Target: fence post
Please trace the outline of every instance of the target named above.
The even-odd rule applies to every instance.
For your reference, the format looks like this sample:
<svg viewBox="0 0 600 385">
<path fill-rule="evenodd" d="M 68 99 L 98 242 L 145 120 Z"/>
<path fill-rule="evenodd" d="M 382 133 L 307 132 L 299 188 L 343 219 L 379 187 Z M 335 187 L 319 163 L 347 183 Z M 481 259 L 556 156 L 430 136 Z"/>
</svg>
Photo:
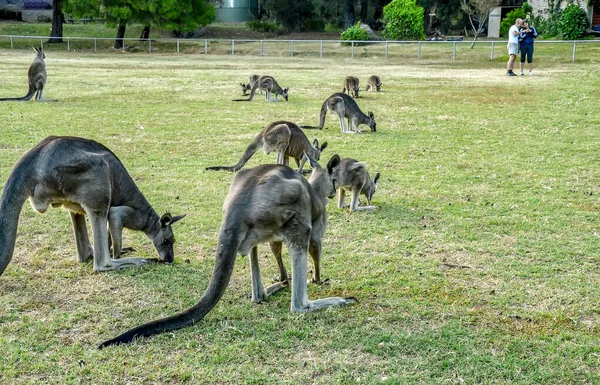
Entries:
<svg viewBox="0 0 600 385">
<path fill-rule="evenodd" d="M 456 40 L 453 44 L 453 56 L 452 60 L 455 61 L 456 59 Z"/>
<path fill-rule="evenodd" d="M 493 41 L 492 40 L 491 47 L 490 60 L 493 60 L 494 56 L 494 48 L 495 42 Z"/>
<path fill-rule="evenodd" d="M 67 37 L 67 50 L 70 51 L 70 37 Z"/>
<path fill-rule="evenodd" d="M 320 58 L 323 58 L 323 42 L 321 39 L 320 44 Z"/>
<path fill-rule="evenodd" d="M 125 51 L 125 38 L 121 38 L 122 42 L 122 51 Z"/>
<path fill-rule="evenodd" d="M 97 51 L 97 38 L 94 38 L 94 51 Z"/>
<path fill-rule="evenodd" d="M 204 54 L 207 54 L 208 52 L 208 46 L 207 39 L 205 39 L 204 42 L 205 43 L 204 48 Z"/>
<path fill-rule="evenodd" d="M 15 48 L 14 47 L 13 36 L 10 36 L 11 49 Z"/>
<path fill-rule="evenodd" d="M 351 42 L 351 48 L 352 46 L 351 51 L 351 57 L 354 58 L 354 41 Z"/>
<path fill-rule="evenodd" d="M 43 51 L 43 38 L 41 38 L 40 41 L 40 47 Z"/>
<path fill-rule="evenodd" d="M 290 46 L 290 56 L 292 56 L 293 58 L 294 54 L 294 49 L 293 51 L 294 43 L 293 45 L 294 41 L 292 40 L 289 42 L 291 43 Z"/>
<path fill-rule="evenodd" d="M 264 41 L 262 40 L 260 40 L 260 55 L 261 57 L 264 56 Z"/>
<path fill-rule="evenodd" d="M 572 62 L 575 62 L 576 54 L 576 46 L 577 42 L 575 40 L 574 42 L 573 47 Z"/>
<path fill-rule="evenodd" d="M 181 53 L 180 52 L 180 40 L 178 39 L 176 40 L 177 54 Z"/>
<path fill-rule="evenodd" d="M 231 50 L 233 56 L 235 53 L 235 44 L 233 38 L 232 40 L 232 43 Z"/>
<path fill-rule="evenodd" d="M 418 45 L 418 60 L 421 60 L 421 43 L 419 40 Z"/>
<path fill-rule="evenodd" d="M 148 39 L 148 52 L 151 53 L 152 51 L 151 41 L 152 40 Z"/>
<path fill-rule="evenodd" d="M 385 44 L 385 58 L 388 59 L 388 41 L 386 41 Z"/>
</svg>

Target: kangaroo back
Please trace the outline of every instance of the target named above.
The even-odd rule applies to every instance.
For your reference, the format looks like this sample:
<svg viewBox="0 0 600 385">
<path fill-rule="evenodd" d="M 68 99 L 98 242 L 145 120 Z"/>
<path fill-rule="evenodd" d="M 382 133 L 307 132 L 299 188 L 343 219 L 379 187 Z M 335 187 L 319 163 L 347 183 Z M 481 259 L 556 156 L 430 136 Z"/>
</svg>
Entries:
<svg viewBox="0 0 600 385">
<path fill-rule="evenodd" d="M 245 152 L 235 166 L 214 166 L 206 167 L 206 170 L 223 170 L 233 172 L 240 170 L 261 146 L 262 146 L 263 140 L 262 132 L 256 136 L 254 140 L 247 148 Z"/>
</svg>

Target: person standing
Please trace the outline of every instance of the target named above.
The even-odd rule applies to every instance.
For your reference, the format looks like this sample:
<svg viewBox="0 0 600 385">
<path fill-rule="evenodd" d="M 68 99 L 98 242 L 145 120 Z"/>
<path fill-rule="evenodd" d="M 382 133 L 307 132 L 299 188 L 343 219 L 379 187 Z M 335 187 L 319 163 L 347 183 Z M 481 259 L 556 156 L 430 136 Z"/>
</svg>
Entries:
<svg viewBox="0 0 600 385">
<path fill-rule="evenodd" d="M 508 42 L 507 46 L 509 57 L 507 64 L 507 76 L 517 76 L 513 71 L 519 47 L 519 43 L 518 41 L 520 33 L 519 30 L 522 24 L 523 20 L 521 18 L 517 18 L 514 25 L 510 27 L 508 34 Z"/>
<path fill-rule="evenodd" d="M 519 36 L 521 57 L 520 58 L 520 75 L 523 76 L 524 72 L 525 60 L 527 59 L 529 70 L 529 76 L 533 76 L 533 61 L 532 61 L 534 49 L 534 40 L 538 35 L 536 29 L 532 26 L 530 26 L 528 20 L 523 20 L 523 28 L 520 32 Z"/>
</svg>

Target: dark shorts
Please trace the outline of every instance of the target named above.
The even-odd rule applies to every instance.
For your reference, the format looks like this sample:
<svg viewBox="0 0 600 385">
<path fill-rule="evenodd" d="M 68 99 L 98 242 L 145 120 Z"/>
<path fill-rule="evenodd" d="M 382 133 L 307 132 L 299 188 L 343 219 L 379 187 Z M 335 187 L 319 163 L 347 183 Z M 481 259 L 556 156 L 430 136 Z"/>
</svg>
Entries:
<svg viewBox="0 0 600 385">
<path fill-rule="evenodd" d="M 521 52 L 520 63 L 524 63 L 527 57 L 527 63 L 532 63 L 533 54 L 534 50 L 534 46 L 529 44 L 525 45 L 521 44 L 520 47 L 520 54 Z"/>
</svg>

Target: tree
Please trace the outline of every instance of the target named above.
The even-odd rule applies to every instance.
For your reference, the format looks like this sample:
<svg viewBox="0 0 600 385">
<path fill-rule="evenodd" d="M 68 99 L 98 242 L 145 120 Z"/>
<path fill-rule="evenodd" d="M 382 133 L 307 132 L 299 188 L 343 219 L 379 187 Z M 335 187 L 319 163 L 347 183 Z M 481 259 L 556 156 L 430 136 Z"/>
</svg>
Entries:
<svg viewBox="0 0 600 385">
<path fill-rule="evenodd" d="M 282 0 L 265 0 L 265 7 L 268 13 L 272 13 L 275 17 L 286 29 L 301 32 L 304 20 L 308 20 L 312 18 L 314 13 L 314 3 L 310 0 L 298 0 L 294 1 Z"/>
<path fill-rule="evenodd" d="M 425 38 L 424 31 L 424 9 L 416 4 L 415 0 L 394 0 L 384 7 L 384 14 L 383 21 L 385 24 L 383 35 L 387 38 L 395 40 L 422 40 Z"/>
<path fill-rule="evenodd" d="M 355 22 L 355 17 L 354 0 L 344 0 L 344 28 L 347 29 L 353 26 Z"/>
<path fill-rule="evenodd" d="M 470 47 L 472 50 L 474 46 L 480 31 L 487 21 L 492 10 L 499 6 L 502 0 L 462 0 L 462 9 L 467 14 L 469 21 L 474 33 L 474 38 Z"/>
<path fill-rule="evenodd" d="M 50 37 L 46 43 L 63 43 L 63 31 L 64 15 L 62 11 L 61 4 L 61 0 L 53 0 L 52 5 L 52 20 Z"/>
</svg>

